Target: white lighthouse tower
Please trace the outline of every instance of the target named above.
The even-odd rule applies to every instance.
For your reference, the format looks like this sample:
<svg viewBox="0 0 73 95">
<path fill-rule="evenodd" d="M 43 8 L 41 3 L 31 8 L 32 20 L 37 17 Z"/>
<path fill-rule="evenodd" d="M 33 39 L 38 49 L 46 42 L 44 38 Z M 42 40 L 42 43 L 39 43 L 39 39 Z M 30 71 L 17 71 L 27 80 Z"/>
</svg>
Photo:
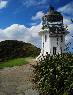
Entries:
<svg viewBox="0 0 73 95">
<path fill-rule="evenodd" d="M 42 44 L 41 55 L 42 53 L 45 57 L 46 53 L 52 55 L 58 54 L 59 53 L 60 54 L 65 52 L 65 36 L 69 33 L 66 28 L 67 27 L 64 27 L 63 21 L 63 17 L 60 12 L 58 12 L 53 8 L 55 7 L 51 7 L 50 6 L 49 11 L 46 15 L 45 13 L 42 19 L 42 28 L 40 32 L 39 33 L 40 37 L 41 35 L 42 40 Z"/>
</svg>

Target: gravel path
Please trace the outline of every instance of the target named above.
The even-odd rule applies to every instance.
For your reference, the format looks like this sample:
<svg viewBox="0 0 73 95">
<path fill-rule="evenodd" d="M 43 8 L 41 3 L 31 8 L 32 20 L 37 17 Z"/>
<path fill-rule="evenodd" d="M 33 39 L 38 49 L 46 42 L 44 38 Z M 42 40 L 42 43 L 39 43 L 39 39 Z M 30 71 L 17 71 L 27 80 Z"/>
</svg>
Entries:
<svg viewBox="0 0 73 95">
<path fill-rule="evenodd" d="M 38 91 L 35 89 L 34 88 L 34 84 L 31 82 L 33 74 L 33 69 L 31 65 L 31 64 L 35 64 L 36 63 L 34 59 L 32 59 L 30 63 L 22 66 L 18 66 L 10 68 L 0 69 L 0 95 L 39 95 Z"/>
</svg>

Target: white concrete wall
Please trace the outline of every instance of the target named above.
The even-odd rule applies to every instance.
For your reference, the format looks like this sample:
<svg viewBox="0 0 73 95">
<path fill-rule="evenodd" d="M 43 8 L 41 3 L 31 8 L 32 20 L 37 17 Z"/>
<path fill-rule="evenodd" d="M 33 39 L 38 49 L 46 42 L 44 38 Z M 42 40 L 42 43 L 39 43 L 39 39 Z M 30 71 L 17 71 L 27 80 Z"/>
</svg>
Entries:
<svg viewBox="0 0 73 95">
<path fill-rule="evenodd" d="M 53 53 L 53 47 L 56 47 L 57 49 L 56 53 L 57 51 L 57 53 L 61 53 L 61 46 L 62 48 L 62 54 L 64 52 L 65 46 L 65 36 L 63 34 L 63 42 L 61 42 L 61 35 L 58 36 L 60 37 L 54 37 L 56 36 L 52 37 L 49 37 L 49 32 L 45 33 L 42 35 L 42 50 L 41 51 L 45 56 L 46 52 L 49 52 L 47 53 L 52 55 Z M 45 43 L 45 35 L 47 35 L 47 39 Z M 58 38 L 58 46 L 57 43 L 57 39 Z M 43 44 L 44 42 L 44 46 L 43 48 Z"/>
<path fill-rule="evenodd" d="M 42 48 L 41 52 L 45 55 L 47 51 L 49 55 L 50 53 L 50 42 L 49 33 L 45 33 L 43 36 L 42 34 Z M 47 38 L 46 43 L 45 40 L 45 36 L 46 34 Z M 44 42 L 44 46 L 43 48 L 43 44 Z"/>
<path fill-rule="evenodd" d="M 53 47 L 56 47 L 57 49 L 57 51 L 56 52 L 60 54 L 61 54 L 61 46 L 62 48 L 62 53 L 64 53 L 65 45 L 65 37 L 63 35 L 63 42 L 61 42 L 61 37 L 57 37 L 52 37 L 50 38 L 51 44 L 51 51 L 50 49 L 52 55 L 53 53 Z M 57 45 L 57 41 L 58 42 L 58 45 Z M 57 38 L 58 38 L 58 41 L 57 40 Z"/>
<path fill-rule="evenodd" d="M 49 33 L 44 34 L 47 36 L 47 39 L 45 43 L 45 35 L 44 38 L 44 55 L 45 55 L 47 51 L 49 55 L 50 53 L 50 48 L 51 44 L 50 46 L 50 40 Z"/>
</svg>

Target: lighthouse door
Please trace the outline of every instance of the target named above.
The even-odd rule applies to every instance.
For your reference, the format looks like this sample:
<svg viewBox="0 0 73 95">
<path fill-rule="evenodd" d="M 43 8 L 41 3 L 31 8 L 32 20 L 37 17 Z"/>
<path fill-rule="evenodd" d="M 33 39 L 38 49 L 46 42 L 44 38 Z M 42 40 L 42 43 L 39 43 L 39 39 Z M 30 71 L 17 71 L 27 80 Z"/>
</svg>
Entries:
<svg viewBox="0 0 73 95">
<path fill-rule="evenodd" d="M 56 55 L 56 47 L 53 47 L 53 55 Z"/>
</svg>

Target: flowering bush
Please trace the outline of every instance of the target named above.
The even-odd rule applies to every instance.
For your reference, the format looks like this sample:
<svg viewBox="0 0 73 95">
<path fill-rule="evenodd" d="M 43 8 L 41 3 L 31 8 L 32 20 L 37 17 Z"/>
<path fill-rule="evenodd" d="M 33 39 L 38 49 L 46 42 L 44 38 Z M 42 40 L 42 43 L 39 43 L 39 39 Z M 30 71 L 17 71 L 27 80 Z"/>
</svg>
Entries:
<svg viewBox="0 0 73 95">
<path fill-rule="evenodd" d="M 34 66 L 34 75 L 35 73 L 34 77 L 34 81 L 40 93 L 40 95 L 73 95 L 73 55 L 69 53 L 65 53 L 67 54 L 60 54 L 52 56 L 48 55 L 47 56 L 47 57 L 43 59 L 45 60 L 42 60 L 38 63 L 36 64 L 38 65 Z"/>
</svg>

